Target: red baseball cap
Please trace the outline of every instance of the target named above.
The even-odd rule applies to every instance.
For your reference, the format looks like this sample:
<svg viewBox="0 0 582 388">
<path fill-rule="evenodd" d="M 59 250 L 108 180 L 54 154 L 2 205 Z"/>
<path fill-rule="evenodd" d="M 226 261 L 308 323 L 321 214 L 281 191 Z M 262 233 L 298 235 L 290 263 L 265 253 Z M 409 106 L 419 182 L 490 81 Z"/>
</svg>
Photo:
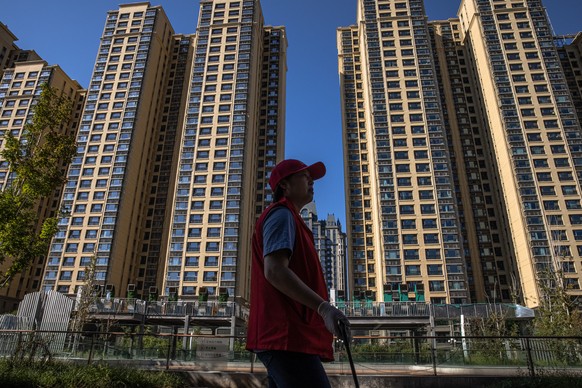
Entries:
<svg viewBox="0 0 582 388">
<path fill-rule="evenodd" d="M 286 159 L 276 165 L 271 172 L 269 180 L 269 185 L 274 193 L 281 180 L 292 175 L 305 170 L 308 170 L 313 180 L 321 179 L 326 174 L 326 166 L 321 162 L 317 162 L 309 166 L 299 160 L 291 159 Z"/>
</svg>

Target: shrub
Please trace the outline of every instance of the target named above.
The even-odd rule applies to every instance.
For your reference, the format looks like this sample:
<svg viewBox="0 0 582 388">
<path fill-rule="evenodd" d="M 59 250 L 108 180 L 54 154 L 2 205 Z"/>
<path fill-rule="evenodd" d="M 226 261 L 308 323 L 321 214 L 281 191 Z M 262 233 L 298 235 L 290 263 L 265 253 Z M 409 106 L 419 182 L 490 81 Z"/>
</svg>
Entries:
<svg viewBox="0 0 582 388">
<path fill-rule="evenodd" d="M 140 370 L 126 367 L 112 367 L 105 365 L 77 365 L 54 362 L 48 363 L 22 363 L 0 360 L 0 380 L 4 388 L 15 387 L 21 388 L 32 387 L 55 388 L 105 388 L 116 387 L 167 388 L 182 387 L 186 384 L 177 374 L 165 372 Z"/>
</svg>

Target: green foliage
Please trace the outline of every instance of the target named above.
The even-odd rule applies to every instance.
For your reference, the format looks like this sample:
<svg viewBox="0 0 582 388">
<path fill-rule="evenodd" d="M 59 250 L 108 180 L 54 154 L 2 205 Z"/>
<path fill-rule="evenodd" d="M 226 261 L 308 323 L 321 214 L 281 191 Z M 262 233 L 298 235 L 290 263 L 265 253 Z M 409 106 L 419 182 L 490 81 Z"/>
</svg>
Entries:
<svg viewBox="0 0 582 388">
<path fill-rule="evenodd" d="M 171 337 L 168 336 L 164 337 L 160 337 L 152 335 L 145 335 L 143 338 L 143 349 L 144 353 L 150 354 L 151 356 L 163 358 L 167 357 L 167 354 L 169 346 L 169 342 L 171 341 Z"/>
<path fill-rule="evenodd" d="M 568 293 L 564 285 L 564 278 L 561 272 L 552 272 L 548 270 L 539 277 L 538 282 L 541 293 L 540 304 L 533 322 L 533 334 L 537 336 L 549 336 L 582 337 L 582 314 L 575 301 Z M 565 339 L 561 340 L 546 340 L 550 350 L 558 360 L 568 365 L 575 365 L 582 360 L 582 350 L 578 340 L 572 339 Z"/>
<path fill-rule="evenodd" d="M 417 356 L 413 342 L 409 339 L 402 340 L 396 340 L 389 343 L 354 343 L 351 347 L 351 351 L 355 360 L 359 362 L 377 362 L 400 363 L 415 363 L 418 355 L 420 362 L 425 362 L 430 356 L 430 345 L 425 341 L 419 341 L 418 354 Z M 346 358 L 345 351 L 338 351 L 340 358 Z"/>
<path fill-rule="evenodd" d="M 234 342 L 234 352 L 245 352 L 246 350 L 246 339 L 242 338 L 236 338 Z"/>
<path fill-rule="evenodd" d="M 88 321 L 90 307 L 92 306 L 96 299 L 93 294 L 93 288 L 96 283 L 96 257 L 94 254 L 85 269 L 85 274 L 84 283 L 81 289 L 80 296 L 76 308 L 76 315 L 72 325 L 72 329 L 77 332 L 82 330 L 83 326 Z"/>
<path fill-rule="evenodd" d="M 115 387 L 172 388 L 185 386 L 185 382 L 176 374 L 164 372 L 155 372 L 126 367 L 112 367 L 105 365 L 79 365 L 60 363 L 15 363 L 3 360 L 0 363 L 0 379 L 2 387 L 17 387 L 74 388 L 106 388 Z"/>
<path fill-rule="evenodd" d="M 509 362 L 513 351 L 519 349 L 519 343 L 502 338 L 486 338 L 482 339 L 472 338 L 468 341 L 469 347 L 469 362 L 478 364 L 483 363 L 491 365 L 499 364 L 504 365 Z M 488 313 L 486 317 L 476 317 L 468 319 L 467 323 L 468 327 L 468 334 L 472 336 L 499 337 L 513 337 L 519 335 L 519 329 L 516 322 L 509 321 L 502 311 L 497 309 L 495 304 L 488 304 Z"/>
<path fill-rule="evenodd" d="M 10 264 L 0 284 L 4 284 L 16 274 L 27 268 L 35 258 L 46 254 L 52 237 L 57 232 L 57 217 L 45 219 L 40 229 L 38 223 L 37 207 L 40 201 L 50 196 L 64 181 L 64 166 L 70 162 L 75 152 L 75 138 L 63 131 L 70 119 L 72 102 L 66 97 L 58 94 L 56 90 L 45 84 L 34 108 L 32 120 L 25 125 L 21 136 L 17 138 L 8 132 L 4 139 L 5 148 L 0 153 L 0 157 L 9 163 L 12 180 L 0 193 L 0 264 L 9 262 Z"/>
<path fill-rule="evenodd" d="M 582 336 L 582 316 L 574 301 L 563 285 L 563 273 L 547 273 L 544 279 L 540 279 L 538 283 L 541 291 L 540 305 L 536 313 L 533 327 L 534 331 L 534 335 L 543 336 Z"/>
</svg>

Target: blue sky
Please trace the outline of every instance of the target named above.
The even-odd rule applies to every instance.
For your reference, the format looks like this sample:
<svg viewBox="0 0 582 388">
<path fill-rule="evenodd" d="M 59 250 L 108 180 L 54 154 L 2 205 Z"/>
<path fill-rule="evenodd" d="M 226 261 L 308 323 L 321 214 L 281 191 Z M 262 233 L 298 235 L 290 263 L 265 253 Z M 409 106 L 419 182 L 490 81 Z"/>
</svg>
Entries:
<svg viewBox="0 0 582 388">
<path fill-rule="evenodd" d="M 341 111 L 339 95 L 339 79 L 337 69 L 336 28 L 355 23 L 357 0 L 261 0 L 266 24 L 286 26 L 289 43 L 288 56 L 286 130 L 286 157 L 301 159 L 308 163 L 322 160 L 328 167 L 328 175 L 317 183 L 315 198 L 319 215 L 322 219 L 329 213 L 334 213 L 345 225 L 345 214 L 341 126 Z M 3 0 L 0 21 L 6 24 L 19 39 L 17 43 L 21 48 L 36 50 L 49 64 L 58 64 L 72 77 L 87 87 L 93 67 L 107 11 L 116 9 L 124 0 Z M 544 0 L 554 28 L 557 34 L 575 33 L 582 29 L 582 0 Z M 199 4 L 198 0 L 153 0 L 150 4 L 163 6 L 174 28 L 177 33 L 193 33 L 196 29 Z M 425 0 L 429 20 L 454 18 L 461 0 Z"/>
</svg>

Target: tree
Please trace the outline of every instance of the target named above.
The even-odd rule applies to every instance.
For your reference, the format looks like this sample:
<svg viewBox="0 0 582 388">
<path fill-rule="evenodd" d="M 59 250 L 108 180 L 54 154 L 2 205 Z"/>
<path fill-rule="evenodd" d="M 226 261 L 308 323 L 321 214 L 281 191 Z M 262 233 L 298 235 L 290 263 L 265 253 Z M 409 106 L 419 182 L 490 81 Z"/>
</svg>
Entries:
<svg viewBox="0 0 582 388">
<path fill-rule="evenodd" d="M 533 322 L 533 333 L 537 336 L 582 337 L 582 313 L 576 299 L 569 295 L 565 286 L 565 277 L 561 270 L 553 271 L 548 269 L 538 276 L 538 283 L 540 290 L 540 304 Z M 558 340 L 545 341 L 550 345 L 550 349 L 559 360 L 568 364 L 576 364 L 582 358 L 581 353 L 581 346 L 577 340 L 571 339 L 562 339 Z"/>
<path fill-rule="evenodd" d="M 94 292 L 95 285 L 97 284 L 96 277 L 96 265 L 97 259 L 95 253 L 84 270 L 84 282 L 79 292 L 79 293 L 75 308 L 76 312 L 75 318 L 72 323 L 72 330 L 76 332 L 80 332 L 84 329 L 84 325 L 88 322 L 91 306 L 95 303 L 96 299 Z"/>
<path fill-rule="evenodd" d="M 468 319 L 468 329 L 469 335 L 477 337 L 483 336 L 488 338 L 472 338 L 468 340 L 469 346 L 469 359 L 474 362 L 479 361 L 485 361 L 489 363 L 497 363 L 506 364 L 512 357 L 512 351 L 517 350 L 517 344 L 509 339 L 501 337 L 516 337 L 519 333 L 518 323 L 507 320 L 507 313 L 504 313 L 501 305 L 487 303 L 487 314 L 482 317 L 473 317 Z"/>
<path fill-rule="evenodd" d="M 66 133 L 65 129 L 71 117 L 72 101 L 45 83 L 41 88 L 41 93 L 33 109 L 32 119 L 25 124 L 21 136 L 17 138 L 10 133 L 5 134 L 4 148 L 0 153 L 0 157 L 9 163 L 10 174 L 8 182 L 0 193 L 0 264 L 10 263 L 6 272 L 0 275 L 0 285 L 6 285 L 13 276 L 27 268 L 34 259 L 47 253 L 50 242 L 57 230 L 58 217 L 49 217 L 40 224 L 37 213 L 40 201 L 49 197 L 63 184 L 65 177 L 65 166 L 70 162 L 76 151 L 74 136 Z"/>
</svg>

